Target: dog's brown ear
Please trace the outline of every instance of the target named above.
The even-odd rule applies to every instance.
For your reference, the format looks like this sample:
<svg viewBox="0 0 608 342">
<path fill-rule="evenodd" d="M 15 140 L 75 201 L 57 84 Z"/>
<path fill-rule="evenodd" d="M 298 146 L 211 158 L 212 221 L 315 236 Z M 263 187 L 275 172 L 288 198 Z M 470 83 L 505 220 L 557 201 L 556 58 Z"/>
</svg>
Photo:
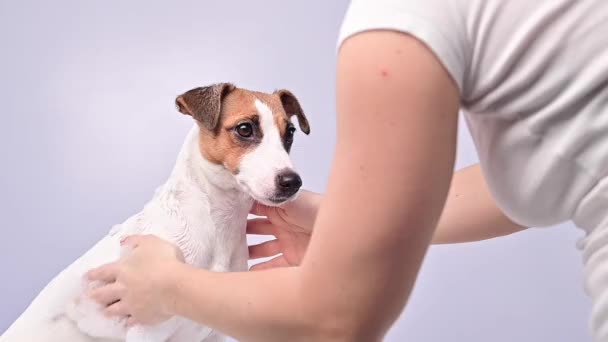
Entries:
<svg viewBox="0 0 608 342">
<path fill-rule="evenodd" d="M 191 116 L 202 124 L 206 128 L 212 131 L 216 129 L 220 117 L 222 100 L 228 93 L 235 89 L 234 85 L 230 83 L 219 83 L 208 86 L 192 89 L 181 95 L 176 98 L 176 105 L 178 110 L 182 113 Z"/>
<path fill-rule="evenodd" d="M 275 94 L 278 95 L 286 113 L 290 117 L 293 115 L 297 116 L 300 128 L 305 134 L 310 134 L 310 126 L 308 121 L 297 99 L 290 91 L 283 89 L 275 91 Z"/>
</svg>

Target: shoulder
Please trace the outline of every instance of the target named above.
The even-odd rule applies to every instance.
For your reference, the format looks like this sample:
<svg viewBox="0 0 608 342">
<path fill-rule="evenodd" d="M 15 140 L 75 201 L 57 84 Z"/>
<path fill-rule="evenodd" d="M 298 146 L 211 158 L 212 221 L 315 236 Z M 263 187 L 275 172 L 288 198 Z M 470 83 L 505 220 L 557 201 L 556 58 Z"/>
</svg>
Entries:
<svg viewBox="0 0 608 342">
<path fill-rule="evenodd" d="M 462 89 L 469 53 L 466 25 L 467 2 L 456 0 L 429 0 L 425 1 L 405 0 L 353 0 L 350 5 L 344 18 L 340 31 L 338 42 L 339 47 L 347 38 L 363 32 L 375 30 L 390 30 L 405 33 L 415 38 L 426 46 L 446 69 L 458 87 Z"/>
</svg>

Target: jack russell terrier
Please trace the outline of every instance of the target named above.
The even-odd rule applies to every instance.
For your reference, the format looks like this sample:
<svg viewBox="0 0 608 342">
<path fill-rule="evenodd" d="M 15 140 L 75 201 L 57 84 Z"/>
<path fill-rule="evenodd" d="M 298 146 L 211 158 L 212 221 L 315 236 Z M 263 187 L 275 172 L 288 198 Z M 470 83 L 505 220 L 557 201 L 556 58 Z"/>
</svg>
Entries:
<svg viewBox="0 0 608 342">
<path fill-rule="evenodd" d="M 217 332 L 181 317 L 175 317 L 157 326 L 138 326 L 127 328 L 124 319 L 109 319 L 104 316 L 102 307 L 83 294 L 100 284 L 87 284 L 82 278 L 88 270 L 117 260 L 127 251 L 121 250 L 120 241 L 122 237 L 135 234 L 152 234 L 176 244 L 182 251 L 188 264 L 218 272 L 247 271 L 248 251 L 245 228 L 247 217 L 254 200 L 274 207 L 294 198 L 302 185 L 301 178 L 294 170 L 288 154 L 292 145 L 295 129 L 289 118 L 295 115 L 303 132 L 309 134 L 309 124 L 296 97 L 285 89 L 269 94 L 237 88 L 228 82 L 190 90 L 176 98 L 176 104 L 179 111 L 194 118 L 196 123 L 188 135 L 178 157 L 176 165 L 167 182 L 157 190 L 152 200 L 138 213 L 112 229 L 110 233 L 49 283 L 21 316 L 0 338 L 0 342 L 101 342 L 112 341 L 143 342 L 179 342 L 222 341 L 223 337 Z"/>
</svg>

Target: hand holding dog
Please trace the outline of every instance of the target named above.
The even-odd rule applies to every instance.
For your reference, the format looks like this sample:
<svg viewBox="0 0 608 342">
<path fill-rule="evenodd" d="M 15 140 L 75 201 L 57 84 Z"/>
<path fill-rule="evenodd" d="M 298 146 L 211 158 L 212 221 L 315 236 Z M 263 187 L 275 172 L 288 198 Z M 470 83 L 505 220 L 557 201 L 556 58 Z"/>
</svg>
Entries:
<svg viewBox="0 0 608 342">
<path fill-rule="evenodd" d="M 141 324 L 152 325 L 160 323 L 170 318 L 171 292 L 173 278 L 169 275 L 177 268 L 183 264 L 184 259 L 181 251 L 174 245 L 152 235 L 138 235 L 125 238 L 121 244 L 132 249 L 131 253 L 117 262 L 100 267 L 87 273 L 88 280 L 99 281 L 109 284 L 91 291 L 88 296 L 106 307 L 105 312 L 108 316 L 129 317 L 127 325 Z"/>
<path fill-rule="evenodd" d="M 322 199 L 322 195 L 307 191 L 302 191 L 297 199 L 280 207 L 271 207 L 258 203 L 253 206 L 251 213 L 262 217 L 249 220 L 247 226 L 247 233 L 259 235 L 274 235 L 276 239 L 249 247 L 250 259 L 256 259 L 280 255 L 268 261 L 253 266 L 251 270 L 259 270 L 280 267 L 288 267 L 299 266 L 308 247 L 314 224 Z"/>
<path fill-rule="evenodd" d="M 89 281 L 99 281 L 109 284 L 91 291 L 88 295 L 106 308 L 105 313 L 110 316 L 129 317 L 128 325 L 140 324 L 151 325 L 161 323 L 171 317 L 172 293 L 175 283 L 171 273 L 183 265 L 184 258 L 178 247 L 152 235 L 139 236 L 129 236 L 122 241 L 123 246 L 131 248 L 132 252 L 127 256 L 116 262 L 102 266 L 87 273 Z M 303 191 L 297 199 L 281 207 L 270 207 L 256 203 L 252 209 L 252 214 L 264 217 L 248 220 L 247 229 L 248 234 L 273 235 L 277 239 L 249 247 L 251 260 L 266 257 L 283 254 L 273 259 L 255 266 L 251 270 L 258 270 L 279 267 L 299 266 L 307 249 L 322 196 L 308 191 Z"/>
</svg>

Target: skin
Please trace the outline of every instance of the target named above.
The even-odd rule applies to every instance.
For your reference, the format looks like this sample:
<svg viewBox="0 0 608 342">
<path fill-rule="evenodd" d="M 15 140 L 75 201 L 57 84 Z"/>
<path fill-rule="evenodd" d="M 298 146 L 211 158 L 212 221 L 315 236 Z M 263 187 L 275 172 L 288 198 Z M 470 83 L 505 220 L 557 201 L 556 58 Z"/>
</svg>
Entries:
<svg viewBox="0 0 608 342">
<path fill-rule="evenodd" d="M 89 272 L 88 278 L 110 282 L 108 286 L 96 290 L 90 295 L 107 306 L 109 315 L 131 316 L 131 323 L 155 324 L 172 315 L 182 315 L 244 341 L 380 341 L 405 307 L 426 251 L 434 236 L 436 242 L 469 241 L 503 235 L 522 229 L 504 217 L 491 199 L 478 168 L 471 168 L 456 175 L 450 189 L 454 164 L 459 96 L 457 87 L 433 54 L 422 44 L 405 34 L 388 31 L 372 31 L 353 36 L 344 43 L 339 51 L 337 89 L 337 143 L 327 191 L 324 196 L 308 193 L 281 210 L 258 206 L 253 211 L 267 218 L 251 221 L 248 226 L 249 233 L 277 235 L 277 242 L 250 247 L 252 258 L 279 253 L 284 255 L 257 267 L 258 272 L 234 273 L 216 273 L 192 268 L 182 263 L 176 248 L 151 236 L 134 236 L 124 242 L 135 250 L 125 259 Z M 447 199 L 447 209 L 439 220 Z"/>
<path fill-rule="evenodd" d="M 479 241 L 509 235 L 521 231 L 527 228 L 513 222 L 499 209 L 488 188 L 479 165 L 475 164 L 459 171 L 454 174 L 445 208 L 443 212 L 433 238 L 433 244 L 447 244 Z"/>
</svg>

